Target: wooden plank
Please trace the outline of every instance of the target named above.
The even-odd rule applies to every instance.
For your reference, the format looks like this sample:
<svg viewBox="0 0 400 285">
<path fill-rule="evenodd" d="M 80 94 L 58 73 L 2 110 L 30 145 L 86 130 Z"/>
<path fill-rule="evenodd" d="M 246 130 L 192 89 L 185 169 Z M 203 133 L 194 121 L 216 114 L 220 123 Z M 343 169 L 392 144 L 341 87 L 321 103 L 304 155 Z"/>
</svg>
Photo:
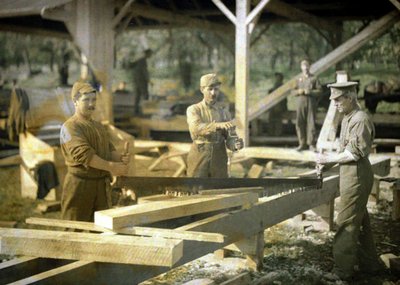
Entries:
<svg viewBox="0 0 400 285">
<path fill-rule="evenodd" d="M 8 229 L 0 228 L 0 249 L 2 254 L 15 255 L 23 255 L 73 260 L 92 261 L 147 265 L 164 266 L 173 266 L 182 256 L 182 241 L 169 239 L 168 240 L 142 237 L 120 236 L 112 235 L 112 236 L 87 233 L 79 233 L 37 230 L 15 229 Z"/>
<path fill-rule="evenodd" d="M 260 165 L 256 164 L 253 164 L 247 174 L 247 177 L 250 178 L 260 178 L 262 175 L 264 171 L 264 167 Z"/>
<path fill-rule="evenodd" d="M 388 0 L 397 8 L 400 12 L 400 4 L 398 0 Z"/>
<path fill-rule="evenodd" d="M 33 275 L 17 281 L 9 284 L 17 285 L 34 284 L 40 283 L 40 284 L 49 282 L 49 278 L 51 280 L 49 284 L 62 284 L 66 281 L 60 276 L 67 274 L 73 275 L 77 273 L 77 269 L 88 268 L 87 265 L 91 265 L 93 263 L 90 261 L 76 261 L 69 264 L 62 266 L 43 272 Z M 85 274 L 87 278 L 94 277 L 95 273 L 92 266 L 91 270 L 91 274 L 86 271 Z M 58 279 L 57 283 L 53 278 Z M 96 280 L 95 278 L 91 278 L 92 281 Z M 78 282 L 81 284 L 83 283 Z"/>
<path fill-rule="evenodd" d="M 125 234 L 129 235 L 146 236 L 158 238 L 166 238 L 188 240 L 192 240 L 208 242 L 214 242 L 219 243 L 224 242 L 225 237 L 223 235 L 216 233 L 209 233 L 201 232 L 185 231 L 166 229 L 160 228 L 140 227 L 124 228 L 118 229 L 114 231 L 94 224 L 89 222 L 73 221 L 53 219 L 37 218 L 33 218 L 26 219 L 26 224 L 32 224 L 46 226 L 77 229 L 82 230 L 100 232 Z"/>
<path fill-rule="evenodd" d="M 312 73 L 316 75 L 320 74 L 331 67 L 344 58 L 356 51 L 366 43 L 380 35 L 400 20 L 400 13 L 397 11 L 392 11 L 378 20 L 372 23 L 358 34 L 353 37 L 316 62 L 312 64 L 310 69 Z M 290 91 L 295 87 L 297 79 L 300 75 L 300 73 L 293 78 L 267 96 L 266 96 L 258 102 L 252 105 L 252 106 L 249 110 L 249 120 L 252 120 L 271 108 L 290 95 Z"/>
<path fill-rule="evenodd" d="M 317 148 L 320 149 L 326 149 L 331 150 L 336 149 L 333 144 L 335 143 L 336 135 L 338 127 L 342 118 L 342 116 L 337 110 L 333 101 L 331 101 L 323 124 L 317 141 Z M 327 142 L 332 143 L 332 147 L 330 148 L 326 147 L 323 143 L 329 143 Z"/>
<path fill-rule="evenodd" d="M 307 161 L 315 161 L 316 157 L 316 153 L 311 151 L 298 151 L 294 149 L 283 148 L 267 147 L 247 147 L 240 151 L 246 156 L 253 158 L 271 159 L 284 160 Z"/>
<path fill-rule="evenodd" d="M 31 1 L 27 0 L 21 0 L 19 1 L 2 1 L 0 9 L 0 18 L 16 17 L 34 15 L 40 15 L 41 10 L 45 7 L 53 7 L 63 5 L 73 0 L 56 0 L 52 1 L 44 0 Z"/>
<path fill-rule="evenodd" d="M 124 207 L 95 212 L 95 224 L 111 229 L 117 229 L 137 225 L 144 224 L 181 217 L 187 216 L 219 210 L 253 203 L 257 201 L 258 195 L 251 193 L 239 193 L 241 194 L 208 195 L 196 195 L 184 197 L 180 197 L 172 200 Z"/>
<path fill-rule="evenodd" d="M 61 260 L 45 258 L 41 258 L 24 256 L 0 263 L 0 284 L 7 284 L 18 280 L 23 279 L 35 274 L 52 269 L 58 266 L 62 266 L 71 262 L 72 261 L 66 260 Z"/>
</svg>

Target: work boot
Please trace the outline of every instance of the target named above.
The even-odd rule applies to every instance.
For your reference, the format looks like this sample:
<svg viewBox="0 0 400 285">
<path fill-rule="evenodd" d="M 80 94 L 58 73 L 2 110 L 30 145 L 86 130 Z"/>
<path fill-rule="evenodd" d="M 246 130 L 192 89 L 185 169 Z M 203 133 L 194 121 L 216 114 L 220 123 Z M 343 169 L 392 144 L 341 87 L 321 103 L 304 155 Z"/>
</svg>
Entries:
<svg viewBox="0 0 400 285">
<path fill-rule="evenodd" d="M 298 151 L 306 150 L 307 148 L 307 146 L 305 145 L 300 145 L 295 149 Z"/>
</svg>

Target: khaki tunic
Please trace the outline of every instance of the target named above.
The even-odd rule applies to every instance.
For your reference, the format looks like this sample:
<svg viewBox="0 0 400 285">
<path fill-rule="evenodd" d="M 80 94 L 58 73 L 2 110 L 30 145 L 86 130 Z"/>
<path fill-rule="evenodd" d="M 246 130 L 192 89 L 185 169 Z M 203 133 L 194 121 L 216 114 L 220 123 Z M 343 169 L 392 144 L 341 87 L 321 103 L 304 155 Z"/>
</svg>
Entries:
<svg viewBox="0 0 400 285">
<path fill-rule="evenodd" d="M 62 218 L 68 220 L 93 221 L 95 211 L 106 209 L 108 208 L 106 192 L 107 183 L 110 176 L 108 172 L 90 167 L 89 164 L 94 154 L 105 160 L 111 160 L 111 152 L 116 149 L 110 142 L 109 136 L 105 128 L 101 123 L 91 120 L 80 119 L 75 114 L 62 125 L 60 137 L 61 143 L 61 149 L 64 156 L 68 171 L 64 181 L 63 192 L 61 201 L 62 213 Z"/>
<path fill-rule="evenodd" d="M 218 177 L 223 178 L 228 176 L 226 147 L 234 151 L 236 132 L 229 133 L 223 130 L 216 130 L 215 126 L 212 126 L 211 122 L 226 122 L 231 120 L 230 114 L 226 107 L 218 104 L 209 107 L 204 100 L 199 103 L 190 106 L 187 110 L 187 120 L 191 137 L 193 142 L 187 158 L 188 164 L 187 175 L 190 177 Z"/>
<path fill-rule="evenodd" d="M 373 123 L 366 113 L 358 108 L 344 117 L 342 122 L 340 138 L 340 151 L 342 152 L 346 150 L 352 154 L 356 160 L 348 163 L 344 163 L 340 165 L 340 189 L 341 201 L 337 221 L 338 229 L 334 238 L 333 247 L 333 252 L 336 268 L 344 276 L 353 276 L 356 265 L 363 271 L 372 271 L 378 269 L 378 261 L 375 246 L 372 235 L 369 218 L 366 206 L 373 182 L 373 174 L 371 165 L 368 159 L 375 133 Z"/>
<path fill-rule="evenodd" d="M 304 95 L 298 95 L 297 103 L 296 122 L 296 130 L 299 142 L 299 145 L 305 146 L 306 144 L 311 145 L 315 145 L 316 141 L 316 119 L 317 101 L 317 97 L 321 91 L 321 86 L 319 82 L 317 77 L 313 75 L 306 76 L 302 74 L 298 80 L 297 79 L 296 90 L 301 89 L 306 89 L 310 90 L 310 94 Z"/>
</svg>

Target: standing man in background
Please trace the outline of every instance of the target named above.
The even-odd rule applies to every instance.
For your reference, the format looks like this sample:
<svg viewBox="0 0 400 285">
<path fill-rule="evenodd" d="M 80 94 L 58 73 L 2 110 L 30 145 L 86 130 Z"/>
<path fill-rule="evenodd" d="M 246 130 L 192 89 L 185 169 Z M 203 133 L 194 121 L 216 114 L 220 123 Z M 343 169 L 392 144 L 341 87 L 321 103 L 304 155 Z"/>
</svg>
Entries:
<svg viewBox="0 0 400 285">
<path fill-rule="evenodd" d="M 298 97 L 297 100 L 296 128 L 299 144 L 297 148 L 299 151 L 307 149 L 307 145 L 310 150 L 316 151 L 316 125 L 317 97 L 321 92 L 321 87 L 317 77 L 310 73 L 310 63 L 306 60 L 301 60 L 301 66 L 302 74 L 297 82 L 294 94 Z"/>
<path fill-rule="evenodd" d="M 243 148 L 243 140 L 239 138 L 236 134 L 234 125 L 227 107 L 217 102 L 221 83 L 216 74 L 206 74 L 201 77 L 200 82 L 200 90 L 203 95 L 203 100 L 196 104 L 191 105 L 187 110 L 187 120 L 191 137 L 193 142 L 187 158 L 188 163 L 187 176 L 192 177 L 213 177 L 224 178 L 228 177 L 228 158 L 226 148 L 235 151 Z"/>
<path fill-rule="evenodd" d="M 61 148 L 67 167 L 67 174 L 64 182 L 61 203 L 61 212 L 62 218 L 66 220 L 89 221 L 94 221 L 94 211 L 104 210 L 111 207 L 110 190 L 110 174 L 117 176 L 123 176 L 128 172 L 129 154 L 120 154 L 116 152 L 114 146 L 111 144 L 109 136 L 104 126 L 100 123 L 92 119 L 92 115 L 96 107 L 96 102 L 97 92 L 89 83 L 77 82 L 72 87 L 71 95 L 75 108 L 75 114 L 64 123 L 61 129 L 60 138 Z"/>
<path fill-rule="evenodd" d="M 368 157 L 371 151 L 372 144 L 375 134 L 375 130 L 372 121 L 366 113 L 361 110 L 357 101 L 356 82 L 339 82 L 339 76 L 337 82 L 327 86 L 331 88 L 331 98 L 339 112 L 344 114 L 341 126 L 339 154 L 322 154 L 317 157 L 317 163 L 322 165 L 340 163 L 340 205 L 336 223 L 338 228 L 333 241 L 333 253 L 335 265 L 333 272 L 343 280 L 351 280 L 359 273 L 369 274 L 373 275 L 379 271 L 380 267 L 371 229 L 368 211 L 366 207 L 373 183 L 373 173 Z"/>
<path fill-rule="evenodd" d="M 132 63 L 131 62 L 131 67 L 133 71 L 133 75 L 135 95 L 135 111 L 134 115 L 138 115 L 142 113 L 141 112 L 140 104 L 142 100 L 149 100 L 149 94 L 148 87 L 150 80 L 147 62 L 148 58 L 152 55 L 152 49 L 146 49 L 143 56 Z"/>
</svg>

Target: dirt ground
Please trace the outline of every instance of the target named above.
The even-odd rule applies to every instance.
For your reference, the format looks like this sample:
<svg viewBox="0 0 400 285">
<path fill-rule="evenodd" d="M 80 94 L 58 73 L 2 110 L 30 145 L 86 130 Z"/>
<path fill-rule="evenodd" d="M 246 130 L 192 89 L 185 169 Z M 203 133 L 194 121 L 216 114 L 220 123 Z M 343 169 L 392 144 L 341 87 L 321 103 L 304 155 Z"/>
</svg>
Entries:
<svg viewBox="0 0 400 285">
<path fill-rule="evenodd" d="M 204 278 L 212 280 L 215 284 L 219 284 L 243 272 L 249 272 L 253 284 L 356 284 L 369 284 L 400 285 L 400 276 L 388 271 L 379 276 L 364 278 L 352 283 L 348 283 L 338 280 L 332 280 L 328 274 L 333 265 L 331 248 L 334 232 L 322 231 L 312 227 L 299 226 L 298 218 L 294 218 L 270 228 L 264 232 L 265 243 L 263 265 L 263 270 L 259 272 L 253 272 L 246 266 L 245 259 L 240 253 L 230 252 L 228 257 L 223 260 L 216 260 L 211 254 L 170 271 L 162 275 L 144 282 L 145 285 L 171 284 L 183 284 L 192 280 Z M 9 167 L 0 169 L 0 221 L 17 221 L 17 228 L 34 228 L 34 226 L 25 224 L 24 220 L 31 216 L 53 218 L 59 218 L 59 212 L 44 214 L 35 211 L 38 201 L 21 198 L 20 193 L 20 179 L 18 167 Z M 368 207 L 371 214 L 371 221 L 379 255 L 389 253 L 400 255 L 400 221 L 395 222 L 391 220 L 392 196 L 389 183 L 381 182 L 380 202 L 369 201 Z M 286 176 L 295 175 L 310 169 L 313 165 L 301 163 L 284 163 L 276 162 L 265 175 Z M 153 175 L 167 175 L 173 172 L 170 165 L 162 164 Z M 144 170 L 151 161 L 140 161 L 137 165 L 141 171 L 140 175 L 151 175 Z M 233 167 L 232 174 L 240 175 L 241 167 Z M 7 260 L 13 257 L 2 255 L 0 260 Z M 313 221 L 317 217 L 307 216 L 307 220 Z M 207 284 L 198 282 L 194 284 Z"/>
</svg>

